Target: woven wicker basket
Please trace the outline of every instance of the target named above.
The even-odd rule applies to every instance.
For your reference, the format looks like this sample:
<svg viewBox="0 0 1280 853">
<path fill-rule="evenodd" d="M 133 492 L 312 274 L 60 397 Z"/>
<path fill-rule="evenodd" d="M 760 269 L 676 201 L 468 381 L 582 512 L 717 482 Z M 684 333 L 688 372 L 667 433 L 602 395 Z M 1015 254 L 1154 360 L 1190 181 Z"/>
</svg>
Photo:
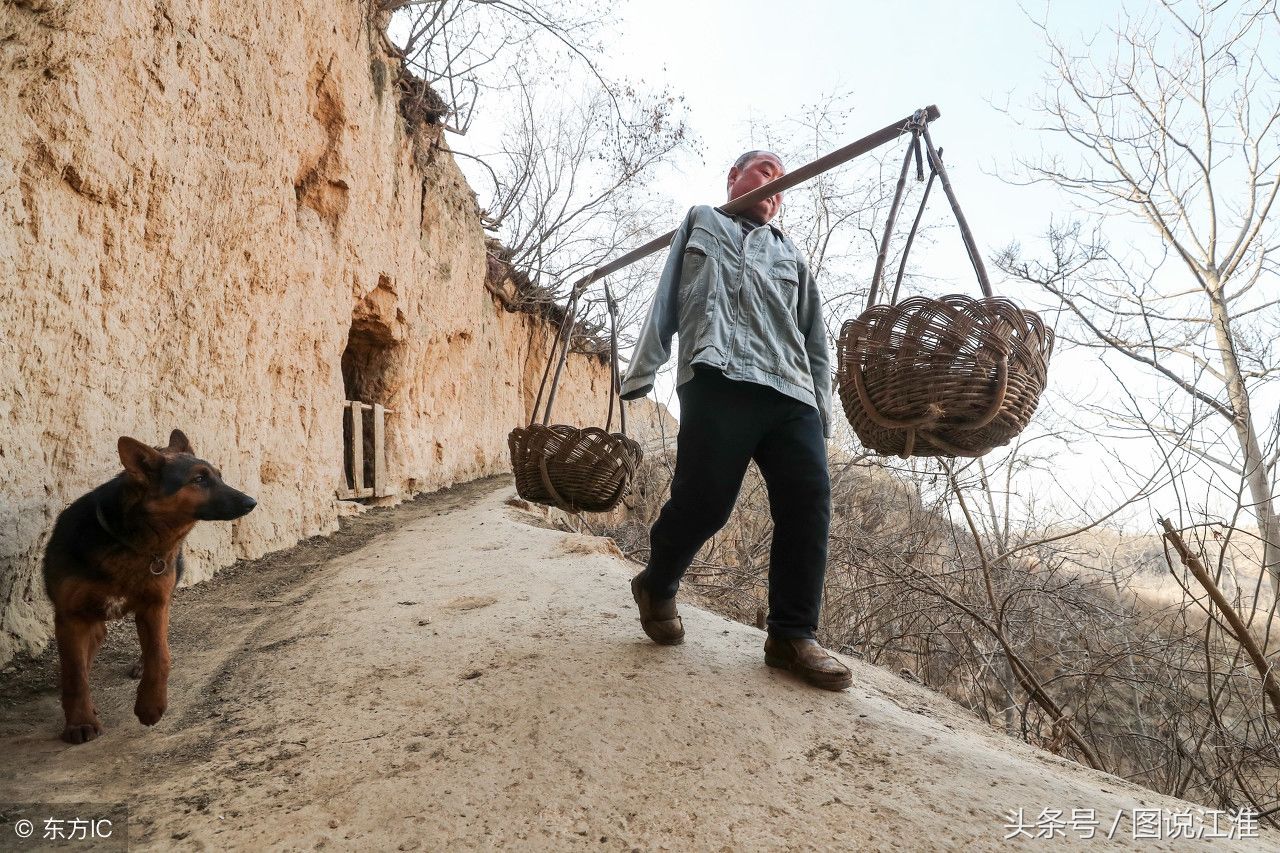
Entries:
<svg viewBox="0 0 1280 853">
<path fill-rule="evenodd" d="M 513 429 L 508 438 L 518 494 L 527 500 L 546 505 L 556 506 L 570 512 L 605 512 L 613 509 L 629 489 L 635 471 L 642 457 L 641 448 L 635 441 L 621 433 L 609 433 L 597 427 L 577 428 L 565 425 L 532 424 L 527 427 Z"/>
<path fill-rule="evenodd" d="M 1030 421 L 1046 382 L 1053 335 L 1034 312 L 1023 310 L 1007 299 L 951 295 L 936 299 L 915 297 L 894 305 L 876 305 L 843 326 L 838 344 L 838 391 L 846 415 L 864 446 L 883 455 L 978 457 L 1016 437 Z"/>
<path fill-rule="evenodd" d="M 606 512 L 614 508 L 628 492 L 643 455 L 639 444 L 627 436 L 625 408 L 620 397 L 616 326 L 616 307 L 606 281 L 605 290 L 611 323 L 610 369 L 611 375 L 609 405 L 605 427 L 579 427 L 548 423 L 568 350 L 581 289 L 575 287 L 568 303 L 555 345 L 550 352 L 529 425 L 513 429 L 507 437 L 518 494 L 526 500 L 572 512 Z M 543 411 L 542 398 L 552 361 L 558 363 Z M 620 432 L 610 432 L 615 399 L 619 414 Z"/>
<path fill-rule="evenodd" d="M 1011 441 L 1028 425 L 1044 388 L 1055 335 L 1035 313 L 992 294 L 986 271 L 925 125 L 916 130 L 904 164 L 882 242 L 866 311 L 843 325 L 837 348 L 837 386 L 843 409 L 863 445 L 874 452 L 903 457 L 978 457 Z M 921 138 L 928 151 L 931 173 L 921 204 L 921 215 L 935 176 L 941 179 L 986 298 L 950 295 L 935 299 L 915 297 L 896 303 L 907 255 L 920 221 L 919 213 L 912 227 L 889 304 L 875 304 L 890 236 L 912 155 L 918 159 Z"/>
</svg>

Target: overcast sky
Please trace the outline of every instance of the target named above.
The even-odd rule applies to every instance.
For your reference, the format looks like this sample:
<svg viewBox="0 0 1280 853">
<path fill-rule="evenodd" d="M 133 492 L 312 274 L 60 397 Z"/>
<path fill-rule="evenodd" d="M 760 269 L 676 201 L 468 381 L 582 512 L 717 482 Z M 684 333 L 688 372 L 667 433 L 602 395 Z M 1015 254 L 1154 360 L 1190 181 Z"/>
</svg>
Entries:
<svg viewBox="0 0 1280 853">
<path fill-rule="evenodd" d="M 687 97 L 693 124 L 705 142 L 705 167 L 691 168 L 683 181 L 671 183 L 670 192 L 683 206 L 704 202 L 706 192 L 722 192 L 725 167 L 749 140 L 748 117 L 781 117 L 832 92 L 852 92 L 856 126 L 870 132 L 932 102 L 944 113 L 933 131 L 952 153 L 954 177 L 986 230 L 1003 232 L 1020 219 L 1007 208 L 1026 205 L 996 180 L 978 180 L 978 166 L 1023 148 L 1009 119 L 991 105 L 1039 91 L 1041 43 L 1036 30 L 1015 3 L 995 0 L 975 4 L 921 0 L 910 4 L 803 0 L 796 2 L 683 2 L 650 0 L 627 7 L 623 30 L 616 43 L 617 67 L 654 83 L 667 82 Z M 1082 18 L 1090 6 L 1101 21 L 1106 3 L 1076 3 L 1074 15 Z"/>
</svg>

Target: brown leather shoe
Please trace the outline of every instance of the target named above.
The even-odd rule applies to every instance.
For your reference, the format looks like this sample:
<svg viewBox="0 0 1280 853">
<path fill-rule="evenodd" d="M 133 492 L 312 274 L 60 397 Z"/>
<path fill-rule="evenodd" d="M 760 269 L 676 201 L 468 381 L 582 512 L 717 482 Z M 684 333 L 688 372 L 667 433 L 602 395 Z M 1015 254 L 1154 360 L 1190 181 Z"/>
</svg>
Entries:
<svg viewBox="0 0 1280 853">
<path fill-rule="evenodd" d="M 783 638 L 768 634 L 764 647 L 766 664 L 771 667 L 787 670 L 814 686 L 835 691 L 847 689 L 852 685 L 852 673 L 848 668 L 828 652 L 815 639 L 801 638 Z"/>
<path fill-rule="evenodd" d="M 682 643 L 684 636 L 683 625 L 676 606 L 675 599 L 655 600 L 648 591 L 641 586 L 638 575 L 631 580 L 631 589 L 639 611 L 642 628 L 648 637 L 657 643 L 665 645 L 674 645 Z"/>
</svg>

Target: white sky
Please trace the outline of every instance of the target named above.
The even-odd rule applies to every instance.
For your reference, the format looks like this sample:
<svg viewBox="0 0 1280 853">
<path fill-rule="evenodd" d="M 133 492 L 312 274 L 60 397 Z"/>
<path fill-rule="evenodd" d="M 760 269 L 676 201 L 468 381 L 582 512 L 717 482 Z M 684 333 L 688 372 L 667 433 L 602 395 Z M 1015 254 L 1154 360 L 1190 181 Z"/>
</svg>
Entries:
<svg viewBox="0 0 1280 853">
<path fill-rule="evenodd" d="M 750 117 L 783 117 L 829 93 L 852 92 L 854 138 L 885 125 L 927 104 L 937 104 L 943 116 L 932 128 L 935 142 L 945 147 L 949 173 L 981 247 L 990 255 L 1015 238 L 1029 247 L 1045 229 L 1051 216 L 1065 217 L 1071 209 L 1053 189 L 1009 185 L 996 177 L 1017 157 L 1036 158 L 1047 136 L 1019 126 L 998 108 L 1006 105 L 1024 121 L 1032 120 L 1026 105 L 1045 88 L 1044 38 L 1017 3 L 1007 0 L 962 3 L 924 0 L 909 3 L 738 0 L 645 0 L 622 5 L 622 27 L 607 43 L 607 70 L 656 88 L 665 85 L 686 97 L 690 124 L 703 143 L 701 160 L 691 156 L 654 187 L 673 201 L 675 209 L 722 201 L 727 164 L 751 145 Z M 1115 485 L 1117 468 L 1109 456 L 1124 445 L 1109 440 L 1086 443 L 1050 475 L 1038 475 L 1023 486 L 1043 500 L 1064 507 Z M 1045 406 L 1066 411 L 1069 401 L 1105 392 L 1111 380 L 1091 354 L 1058 352 L 1053 363 Z M 1051 20 L 1056 36 L 1097 32 L 1116 22 L 1122 4 L 1100 0 L 1055 4 Z M 977 291 L 957 236 L 952 231 L 927 248 L 926 268 L 953 280 L 959 292 Z M 501 116 L 481 116 L 468 139 L 456 146 L 480 151 L 501 127 Z M 1153 510 L 1172 511 L 1171 498 L 1158 507 L 1144 507 L 1128 516 L 1131 523 L 1149 532 Z M 657 396 L 675 407 L 670 378 Z M 946 205 L 940 193 L 930 206 L 939 215 Z M 1005 286 L 1004 295 L 1027 299 L 1030 295 Z M 837 330 L 842 318 L 827 316 L 828 326 Z M 1039 16 L 1043 7 L 1030 1 L 1026 7 Z M 485 186 L 477 173 L 472 185 Z M 992 269 L 998 292 L 1002 284 Z"/>
<path fill-rule="evenodd" d="M 932 102 L 944 113 L 933 132 L 953 153 L 951 172 L 986 230 L 1002 233 L 1019 220 L 1009 209 L 1027 204 L 996 180 L 978 180 L 978 166 L 994 157 L 1006 157 L 1015 149 L 1010 122 L 987 102 L 1004 102 L 1012 89 L 1039 81 L 1037 33 L 1013 2 L 962 3 L 919 0 L 910 4 L 800 0 L 796 2 L 682 2 L 649 0 L 631 7 L 616 45 L 616 67 L 652 83 L 666 82 L 687 97 L 694 126 L 705 141 L 705 166 L 692 165 L 668 190 L 682 207 L 706 201 L 706 192 L 721 194 L 727 165 L 749 142 L 747 119 L 751 116 L 780 117 L 831 92 L 852 91 L 856 126 L 872 131 Z"/>
</svg>

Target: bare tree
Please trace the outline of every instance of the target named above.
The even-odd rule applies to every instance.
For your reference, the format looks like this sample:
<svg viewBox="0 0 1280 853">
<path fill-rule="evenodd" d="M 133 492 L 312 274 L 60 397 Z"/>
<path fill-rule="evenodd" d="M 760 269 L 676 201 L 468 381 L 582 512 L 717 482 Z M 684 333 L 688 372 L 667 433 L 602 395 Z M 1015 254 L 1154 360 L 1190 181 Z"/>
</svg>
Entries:
<svg viewBox="0 0 1280 853">
<path fill-rule="evenodd" d="M 501 234 L 512 266 L 530 279 L 545 283 L 540 299 L 561 298 L 560 286 L 579 278 L 617 253 L 649 240 L 672 219 L 671 206 L 648 187 L 660 169 L 690 146 L 690 136 L 682 114 L 682 100 L 667 92 L 643 92 L 627 86 L 611 97 L 596 87 L 580 93 L 550 92 L 528 83 L 517 73 L 518 112 L 509 124 L 500 150 L 479 156 L 492 183 L 484 219 L 487 227 Z M 651 270 L 651 265 L 639 265 L 613 277 L 614 291 L 624 294 Z"/>
<path fill-rule="evenodd" d="M 456 135 L 474 130 L 477 100 L 486 95 L 490 129 L 502 128 L 496 145 L 475 141 L 454 148 L 481 194 L 484 226 L 498 236 L 489 246 L 491 288 L 512 308 L 535 311 L 559 320 L 563 286 L 615 254 L 648 240 L 673 217 L 668 205 L 647 189 L 659 169 L 693 147 L 680 96 L 609 77 L 599 63 L 603 52 L 599 41 L 613 20 L 614 7 L 590 0 L 548 3 L 537 0 L 375 0 L 388 28 L 390 48 L 399 55 L 413 78 L 400 86 L 409 98 L 425 101 L 410 114 L 424 113 Z M 634 324 L 640 305 L 630 294 L 652 271 L 652 264 L 633 266 L 611 279 L 624 330 Z M 603 294 L 593 290 L 584 300 L 582 324 L 574 336 L 575 348 L 598 349 L 603 323 Z M 516 293 L 499 289 L 504 279 Z"/>
<path fill-rule="evenodd" d="M 534 62 L 543 52 L 566 57 L 587 69 L 608 91 L 611 86 L 595 64 L 601 48 L 593 40 L 610 17 L 606 6 L 593 0 L 568 0 L 552 3 L 535 0 L 373 0 L 390 25 L 389 48 L 401 57 L 407 68 L 441 96 L 448 118 L 447 130 L 463 136 L 470 128 L 481 95 L 504 88 L 508 71 L 517 64 Z"/>
<path fill-rule="evenodd" d="M 1249 495 L 1242 502 L 1256 518 L 1263 543 L 1262 568 L 1280 592 L 1280 519 L 1276 512 L 1277 464 L 1280 459 L 1280 415 L 1254 405 L 1280 371 L 1280 355 L 1274 343 L 1280 324 L 1280 229 L 1275 204 L 1280 190 L 1280 26 L 1275 0 L 1193 4 L 1163 0 L 1148 17 L 1124 20 L 1110 35 L 1106 58 L 1096 59 L 1100 41 L 1079 49 L 1063 44 L 1044 27 L 1057 84 L 1038 106 L 1048 128 L 1064 140 L 1066 153 L 1023 164 L 1030 180 L 1051 183 L 1079 201 L 1081 216 L 1095 219 L 1093 230 L 1075 224 L 1050 226 L 1048 259 L 1028 261 L 1014 244 L 996 262 L 1008 274 L 1040 286 L 1073 320 L 1072 328 L 1058 330 L 1066 340 L 1119 355 L 1154 376 L 1167 390 L 1154 412 L 1136 413 L 1146 428 L 1173 438 Z"/>
</svg>

